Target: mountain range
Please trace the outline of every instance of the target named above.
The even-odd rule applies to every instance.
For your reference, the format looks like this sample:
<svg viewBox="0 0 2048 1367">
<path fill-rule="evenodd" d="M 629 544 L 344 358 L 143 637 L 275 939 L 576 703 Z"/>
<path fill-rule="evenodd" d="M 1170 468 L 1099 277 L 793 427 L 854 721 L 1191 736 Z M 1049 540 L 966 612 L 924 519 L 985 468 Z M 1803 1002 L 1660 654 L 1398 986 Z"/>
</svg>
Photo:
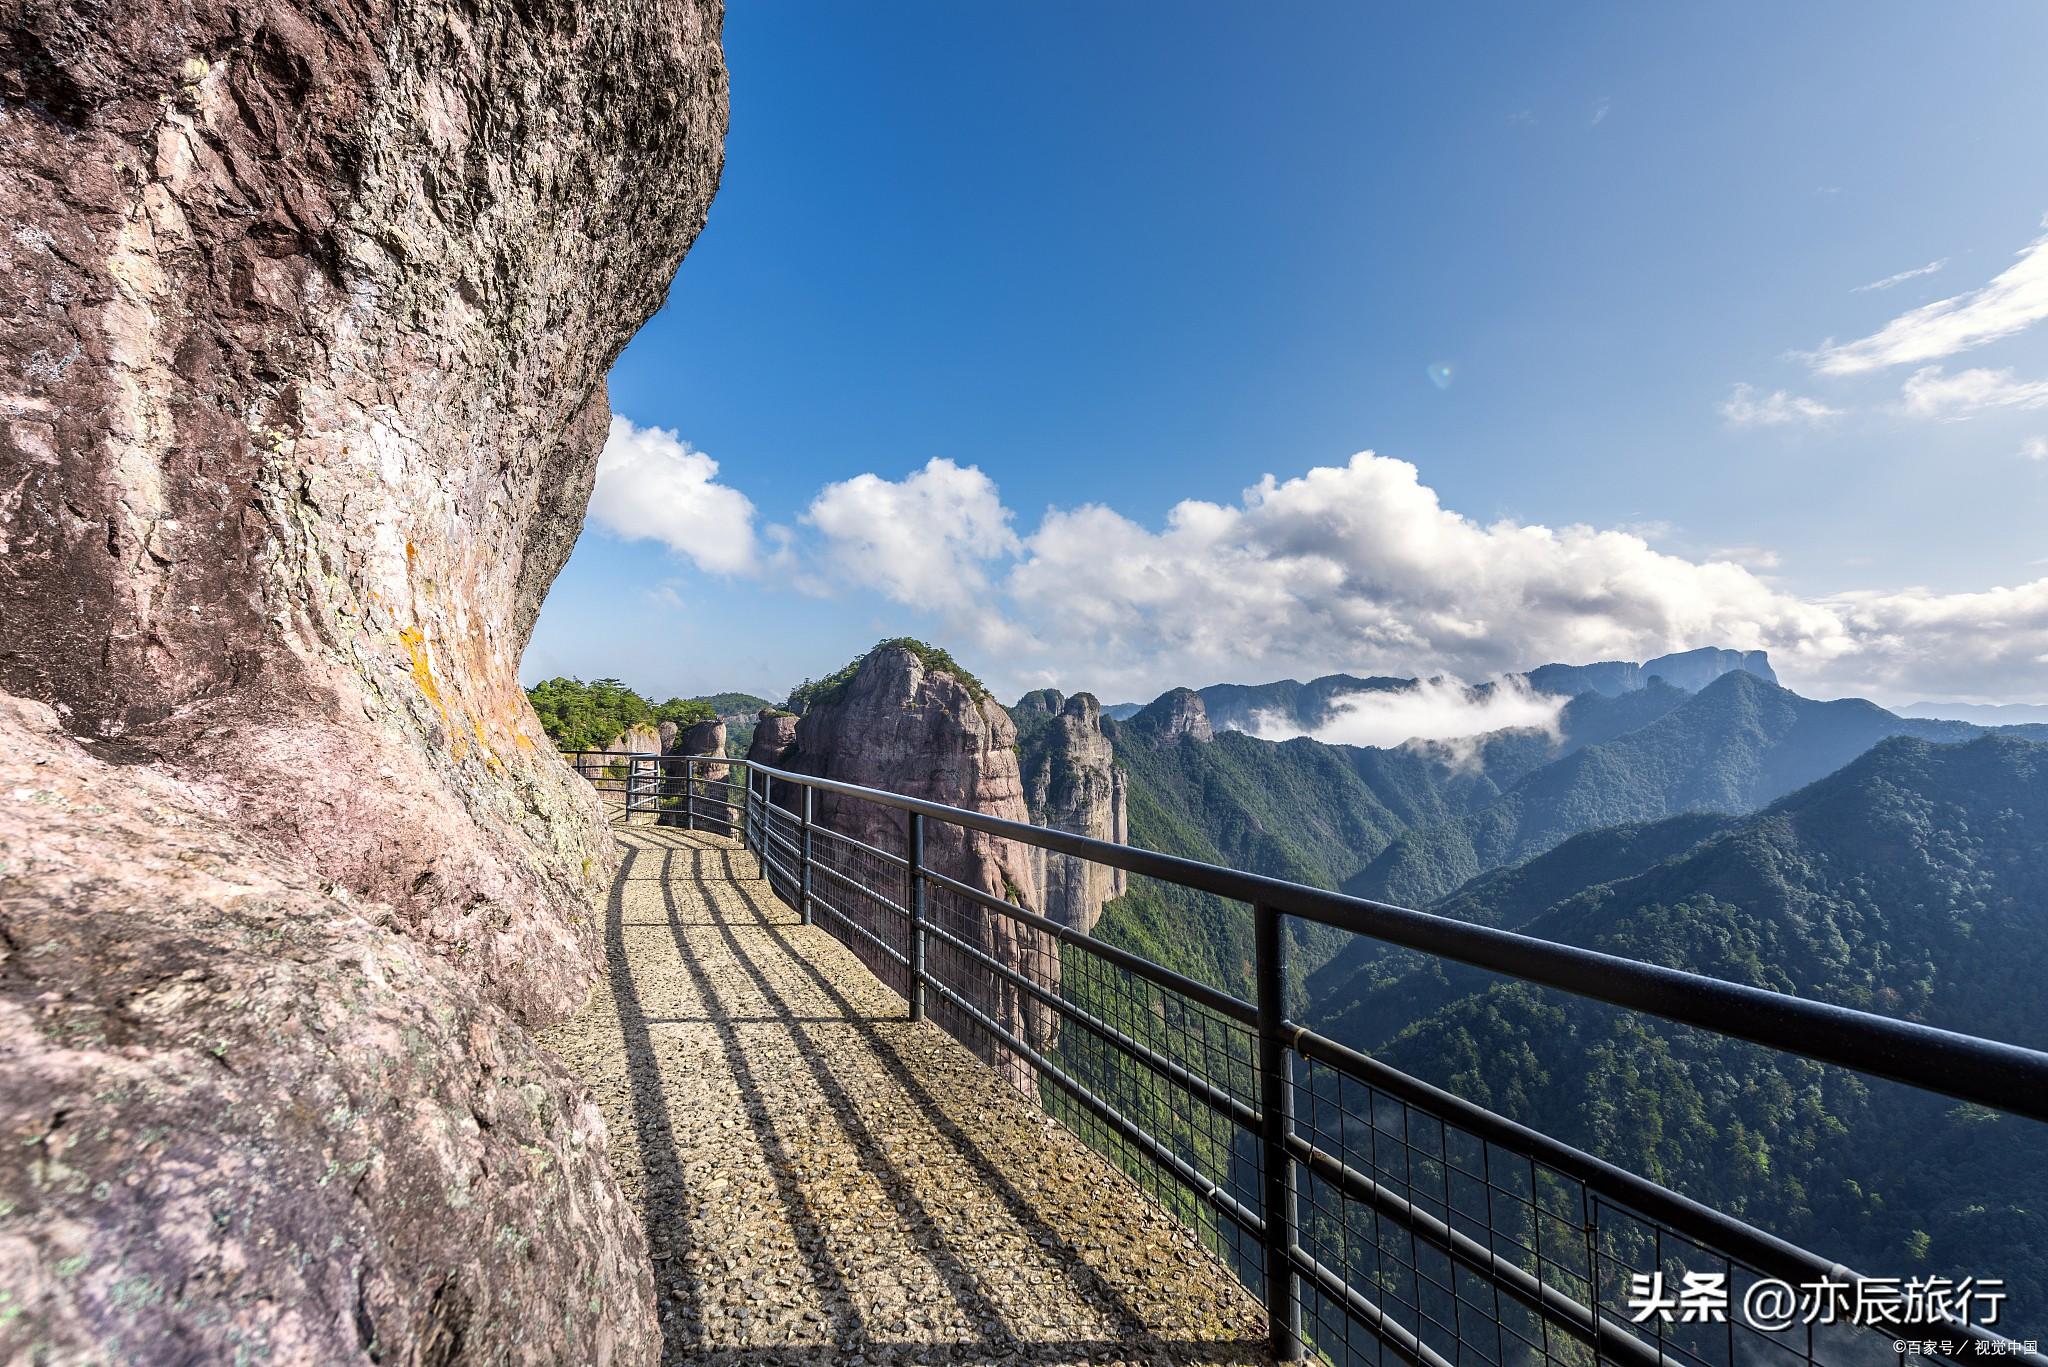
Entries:
<svg viewBox="0 0 2048 1367">
<path fill-rule="evenodd" d="M 2039 1125 L 1420 956 L 1351 953 L 1333 958 L 1311 981 L 1310 1021 L 1391 1064 L 1879 1276 L 1941 1271 L 2004 1278 L 2024 1323 L 2037 1328 L 2048 1283 L 2048 1169 Z M 1580 834 L 1530 862 L 1476 880 L 1430 909 L 1556 941 L 2038 1048 L 2048 1047 L 2048 1024 L 2037 1010 L 2048 957 L 2041 891 L 2048 878 L 2048 745 L 1993 734 L 1955 745 L 1893 736 L 1842 768 L 1743 818 L 1697 813 Z"/>
<path fill-rule="evenodd" d="M 1197 690 L 1213 728 L 1263 734 L 1286 732 L 1312 734 L 1331 723 L 1345 698 L 1361 693 L 1394 692 L 1412 688 L 1419 682 L 1416 678 L 1334 673 L 1304 683 L 1291 679 L 1256 685 L 1216 684 Z M 1571 697 L 1592 691 L 1610 697 L 1646 688 L 1659 681 L 1685 691 L 1696 691 L 1731 670 L 1747 670 L 1774 684 L 1778 681 L 1765 652 L 1705 648 L 1659 657 L 1645 663 L 1606 661 L 1583 665 L 1545 664 L 1520 677 L 1536 692 Z M 1103 707 L 1103 715 L 1121 721 L 1136 715 L 1146 704 L 1122 703 Z M 2048 719 L 2009 717 L 2006 721 Z"/>
<path fill-rule="evenodd" d="M 1762 656 L 1692 651 L 1675 661 L 1544 667 L 1525 676 L 1533 689 L 1575 690 L 1551 730 L 1502 731 L 1450 746 L 1416 743 L 1384 749 L 1262 738 L 1227 724 L 1279 708 L 1310 724 L 1348 690 L 1411 687 L 1411 681 L 1336 675 L 1306 683 L 1183 689 L 1099 723 L 1126 778 L 1131 842 L 1738 981 L 2033 1045 L 2048 1043 L 2034 1010 L 2048 965 L 2048 727 L 1904 717 L 1862 700 L 1816 701 L 1781 687 Z M 1877 1275 L 2000 1275 L 2038 1306 L 2047 1284 L 2048 1184 L 2039 1126 L 1296 922 L 1291 925 L 1302 975 L 1289 1006 L 1320 1029 L 1412 1073 Z M 1237 904 L 1138 878 L 1106 908 L 1094 933 L 1218 986 L 1250 991 L 1250 914 Z"/>
</svg>

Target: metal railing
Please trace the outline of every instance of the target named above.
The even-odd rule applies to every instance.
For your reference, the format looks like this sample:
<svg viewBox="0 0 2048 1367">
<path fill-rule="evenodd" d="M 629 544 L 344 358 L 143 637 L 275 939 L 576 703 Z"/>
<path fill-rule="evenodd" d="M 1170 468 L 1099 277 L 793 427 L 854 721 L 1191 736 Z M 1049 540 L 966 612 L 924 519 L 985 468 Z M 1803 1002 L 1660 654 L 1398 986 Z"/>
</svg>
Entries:
<svg viewBox="0 0 2048 1367">
<path fill-rule="evenodd" d="M 585 754 L 568 758 L 619 806 L 621 817 L 737 835 L 805 923 L 827 926 L 908 1002 L 1000 1067 L 1195 1227 L 1267 1303 L 1275 1357 L 1433 1366 L 1617 1363 L 1638 1367 L 1749 1367 L 1770 1362 L 1852 1364 L 1894 1359 L 1896 1342 L 1936 1343 L 1936 1356 L 2047 1359 L 1985 1326 L 1937 1313 L 1902 1313 L 1877 1326 L 1844 1322 L 1851 1269 L 1404 1073 L 1289 1018 L 1291 920 L 1320 924 L 1725 1036 L 2039 1121 L 2048 1119 L 2048 1054 L 886 792 L 720 757 Z M 1065 925 L 954 874 L 1001 867 L 1001 841 L 1100 864 L 1251 908 L 1251 1001 Z M 1640 1322 L 1626 1307 L 1642 1276 L 1718 1275 L 1732 1311 L 1721 1321 Z M 1768 1279 L 1813 1292 L 1814 1318 L 1777 1329 L 1739 1322 L 1748 1288 Z"/>
</svg>

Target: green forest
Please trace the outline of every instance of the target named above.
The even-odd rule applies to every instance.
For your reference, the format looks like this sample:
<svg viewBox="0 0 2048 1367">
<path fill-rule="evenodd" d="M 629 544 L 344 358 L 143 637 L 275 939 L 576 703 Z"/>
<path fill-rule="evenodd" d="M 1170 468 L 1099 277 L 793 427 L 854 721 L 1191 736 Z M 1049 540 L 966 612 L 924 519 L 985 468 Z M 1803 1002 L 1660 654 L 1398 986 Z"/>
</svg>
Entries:
<svg viewBox="0 0 2048 1367">
<path fill-rule="evenodd" d="M 594 750 L 607 748 L 629 729 L 669 722 L 686 725 L 711 719 L 719 714 L 714 700 L 721 698 L 747 699 L 749 695 L 723 694 L 707 698 L 673 698 L 656 705 L 615 678 L 587 682 L 571 677 L 557 677 L 540 682 L 526 691 L 548 737 L 562 750 Z"/>
<path fill-rule="evenodd" d="M 2036 1009 L 2048 971 L 2048 745 L 1959 723 L 1909 721 L 1865 703 L 1819 703 L 1742 673 L 1691 694 L 1661 685 L 1612 698 L 1583 694 L 1567 708 L 1562 738 L 1498 737 L 1462 768 L 1430 761 L 1421 750 L 1366 750 L 1221 732 L 1210 742 L 1154 734 L 1145 712 L 1104 726 L 1127 777 L 1131 843 L 1331 888 L 1360 889 L 1397 866 L 1431 911 L 1743 982 L 2042 1048 L 2048 1036 Z M 1319 1029 L 1425 1079 L 1872 1274 L 2005 1276 L 2014 1313 L 2048 1299 L 2048 1142 L 2039 1125 L 1297 923 L 1290 1005 Z M 1200 980 L 1249 997 L 1252 965 L 1248 907 L 1137 878 L 1107 909 L 1094 934 Z M 1163 1053 L 1198 1059 L 1240 1096 L 1252 1087 L 1243 1032 L 1070 946 L 1061 958 L 1069 996 Z M 1061 1063 L 1214 1182 L 1244 1177 L 1227 1126 L 1078 1029 L 1062 1034 Z M 1223 1247 L 1231 1230 L 1166 1172 L 1047 1086 L 1045 1102 Z M 1020 710 L 1020 745 L 1028 759 L 1045 728 Z"/>
</svg>

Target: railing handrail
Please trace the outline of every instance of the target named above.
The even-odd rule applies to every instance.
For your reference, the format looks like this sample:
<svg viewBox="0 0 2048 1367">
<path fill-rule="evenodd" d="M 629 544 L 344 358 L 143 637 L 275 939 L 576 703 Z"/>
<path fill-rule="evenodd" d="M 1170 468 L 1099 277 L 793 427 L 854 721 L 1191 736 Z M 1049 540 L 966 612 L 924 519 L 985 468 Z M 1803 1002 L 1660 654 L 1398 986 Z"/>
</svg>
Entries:
<svg viewBox="0 0 2048 1367">
<path fill-rule="evenodd" d="M 1548 987 L 1902 1083 L 2038 1121 L 2048 1121 L 2048 1052 L 1754 987 L 1221 866 L 997 817 L 888 791 L 716 756 L 655 756 L 739 765 L 782 781 L 850 796 L 1255 905 L 1262 904 L 1295 916 Z"/>
</svg>

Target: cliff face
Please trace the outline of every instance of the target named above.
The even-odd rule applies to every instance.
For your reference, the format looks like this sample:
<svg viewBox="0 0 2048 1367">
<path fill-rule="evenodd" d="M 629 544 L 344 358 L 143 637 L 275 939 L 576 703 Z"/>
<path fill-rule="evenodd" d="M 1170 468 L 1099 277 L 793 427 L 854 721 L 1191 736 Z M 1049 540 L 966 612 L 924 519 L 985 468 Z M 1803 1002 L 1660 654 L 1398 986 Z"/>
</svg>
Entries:
<svg viewBox="0 0 2048 1367">
<path fill-rule="evenodd" d="M 1035 824 L 1116 843 L 1128 842 L 1126 774 L 1114 761 L 1111 744 L 1103 729 L 1099 703 L 1085 692 L 1063 700 L 1047 689 L 1051 697 L 1031 693 L 1019 705 L 1020 711 L 1037 703 L 1056 714 L 1049 724 L 1035 730 L 1021 763 L 1026 803 Z M 1091 933 L 1107 901 L 1125 892 L 1127 878 L 1123 871 L 1034 847 L 1030 850 L 1044 899 L 1044 914 L 1081 933 Z"/>
<path fill-rule="evenodd" d="M 652 1363 L 659 1345 L 642 1232 L 611 1179 L 597 1107 L 465 973 L 400 926 L 390 905 L 355 898 L 240 832 L 185 785 L 148 766 L 106 764 L 83 751 L 45 706 L 0 696 L 0 703 L 0 1131 L 0 1278 L 11 1313 L 0 1325 L 0 1362 L 413 1361 L 466 1361 Z"/>
<path fill-rule="evenodd" d="M 1571 695 L 1591 691 L 1610 697 L 1644 689 L 1657 679 L 1690 692 L 1698 692 L 1726 673 L 1740 671 L 1753 674 L 1772 684 L 1779 682 L 1764 650 L 1741 651 L 1711 647 L 1659 657 L 1641 664 L 1623 661 L 1607 661 L 1584 665 L 1549 664 L 1530 671 L 1526 679 L 1535 691 Z"/>
<path fill-rule="evenodd" d="M 0 1327 L 0 1358 L 27 1342 L 126 1344 L 130 1360 L 387 1356 L 387 1360 L 648 1360 L 654 1331 L 636 1230 L 618 1220 L 598 1127 L 515 1022 L 553 1019 L 580 1003 L 601 951 L 594 911 L 615 856 L 594 795 L 556 760 L 516 682 L 516 661 L 579 526 L 608 419 L 603 374 L 663 294 L 705 214 L 719 171 L 727 94 L 713 0 L 631 0 L 569 8 L 152 0 L 89 8 L 28 0 L 0 9 L 0 277 L 0 689 L 49 707 L 8 702 L 0 753 L 41 755 L 32 782 L 12 783 L 0 915 L 10 959 L 0 981 L 0 1122 L 30 1168 L 0 1214 L 0 1282 L 34 1288 Z M 533 1255 L 515 1271 L 474 1267 L 509 1238 Z M 66 1172 L 105 1173 L 119 1199 L 95 1202 Z M 123 1264 L 145 1267 L 153 1294 L 111 1286 Z M 81 1254 L 90 1275 L 54 1279 L 47 1269 Z M 121 1162 L 150 1141 L 168 1145 L 161 1163 Z M 280 1250 L 344 1250 L 299 1269 Z M 96 842 L 89 803 L 114 813 Z"/>
<path fill-rule="evenodd" d="M 1029 820 L 1014 745 L 1016 731 L 1003 707 L 951 673 L 930 671 L 908 650 L 890 646 L 870 653 L 839 697 L 815 703 L 797 722 L 795 747 L 783 756 L 783 768 L 936 801 L 1022 822 Z M 1031 848 L 936 821 L 926 822 L 926 866 L 994 896 L 1038 912 L 1044 905 Z M 942 889 L 931 889 L 927 903 L 932 922 L 1055 993 L 1059 982 L 1058 946 L 1051 937 Z M 1056 1039 L 1055 1014 L 1032 996 L 935 936 L 929 938 L 928 965 L 932 974 L 1035 1048 L 1049 1049 Z M 819 825 L 899 855 L 908 848 L 905 813 L 830 793 L 816 795 L 813 816 Z M 1036 1095 L 1035 1071 L 1021 1056 L 994 1041 L 966 1015 L 933 993 L 929 1000 L 931 1018 L 1006 1073 L 1019 1088 Z M 818 879 L 814 888 L 872 932 L 900 947 L 908 942 L 901 918 L 872 908 L 831 879 Z M 908 905 L 900 876 L 892 883 L 872 859 L 819 836 L 814 854 L 885 888 L 899 905 Z M 906 985 L 901 969 L 821 912 L 819 922 L 841 934 L 881 977 L 900 988 Z"/>
<path fill-rule="evenodd" d="M 613 857 L 591 799 L 553 759 L 517 684 L 515 668 L 546 589 L 574 543 L 609 416 L 602 377 L 631 333 L 656 307 L 705 213 L 719 171 L 726 93 L 714 3 L 642 0 L 548 12 L 513 7 L 472 15 L 411 0 L 347 4 L 161 0 L 94 10 L 29 0 L 0 17 L 0 203 L 5 205 L 0 462 L 11 472 L 0 500 L 0 689 L 53 704 L 69 730 L 128 762 L 153 762 L 195 784 L 237 826 L 400 915 L 521 1015 L 552 1018 L 580 1001 L 596 948 L 584 914 Z"/>
<path fill-rule="evenodd" d="M 1185 735 L 1200 743 L 1213 740 L 1213 729 L 1202 697 L 1193 690 L 1184 687 L 1170 690 L 1126 721 L 1116 725 L 1127 729 L 1123 733 L 1155 745 L 1172 744 Z"/>
</svg>

